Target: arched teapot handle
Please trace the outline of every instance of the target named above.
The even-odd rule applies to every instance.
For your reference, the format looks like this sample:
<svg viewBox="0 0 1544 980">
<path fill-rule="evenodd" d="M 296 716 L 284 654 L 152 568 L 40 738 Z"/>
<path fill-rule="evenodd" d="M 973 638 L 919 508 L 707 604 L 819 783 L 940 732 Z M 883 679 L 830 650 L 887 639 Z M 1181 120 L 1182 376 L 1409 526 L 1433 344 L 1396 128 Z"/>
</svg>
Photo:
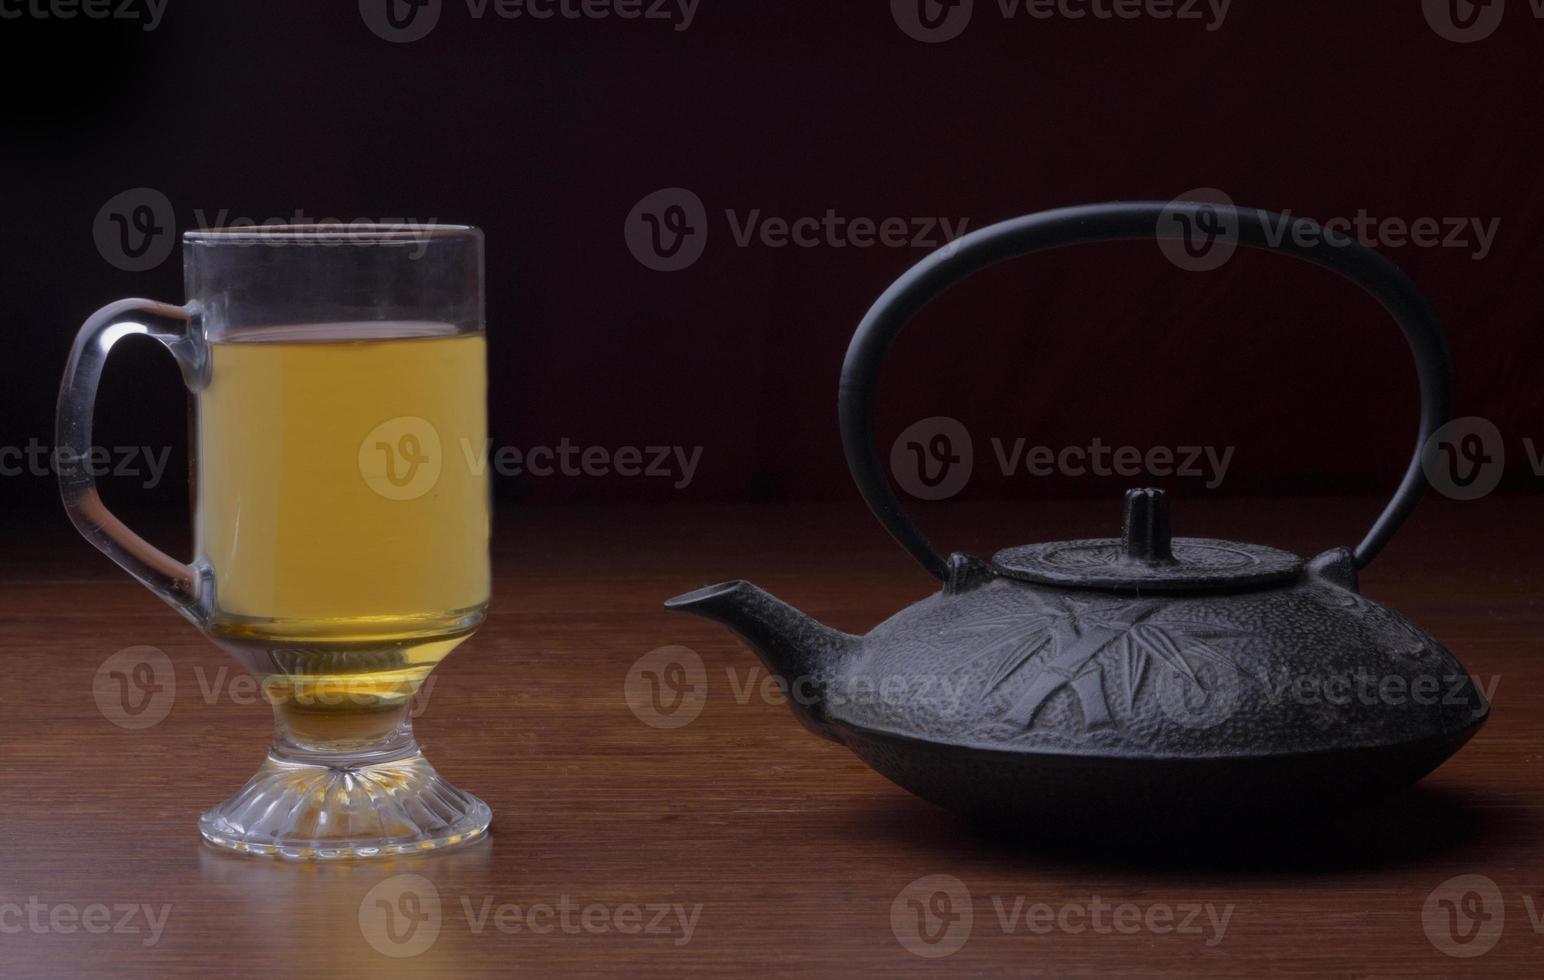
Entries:
<svg viewBox="0 0 1544 980">
<path fill-rule="evenodd" d="M 1221 228 L 1240 245 L 1279 252 L 1338 273 L 1373 295 L 1400 325 L 1413 354 L 1419 379 L 1421 411 L 1416 449 L 1395 494 L 1353 553 L 1356 568 L 1366 567 L 1410 513 L 1424 488 L 1422 455 L 1429 438 L 1452 417 L 1452 369 L 1446 339 L 1427 301 L 1396 266 L 1372 249 L 1306 219 L 1204 202 L 1114 202 L 1039 212 L 982 228 L 925 257 L 891 285 L 869 310 L 855 332 L 844 361 L 839 390 L 840 427 L 848 465 L 870 509 L 896 540 L 934 576 L 948 580 L 948 564 L 905 513 L 886 476 L 873 433 L 873 401 L 881 362 L 893 339 L 918 311 L 957 282 L 982 269 L 1011 258 L 1066 245 L 1119 240 L 1183 239 L 1189 227 Z"/>
</svg>

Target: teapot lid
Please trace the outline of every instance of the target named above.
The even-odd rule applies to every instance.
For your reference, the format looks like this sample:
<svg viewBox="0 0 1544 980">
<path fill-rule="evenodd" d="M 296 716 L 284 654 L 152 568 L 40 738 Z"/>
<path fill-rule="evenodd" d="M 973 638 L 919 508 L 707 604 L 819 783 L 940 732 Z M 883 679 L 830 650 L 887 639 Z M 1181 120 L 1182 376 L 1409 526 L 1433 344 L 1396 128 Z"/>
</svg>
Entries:
<svg viewBox="0 0 1544 980">
<path fill-rule="evenodd" d="M 1005 577 L 1050 585 L 1155 592 L 1195 592 L 1254 588 L 1291 580 L 1301 572 L 1304 563 L 1297 555 L 1262 545 L 1201 538 L 1171 538 L 1166 494 L 1163 490 L 1146 488 L 1127 490 L 1122 537 L 1051 542 L 1018 546 L 997 552 L 991 563 Z"/>
</svg>

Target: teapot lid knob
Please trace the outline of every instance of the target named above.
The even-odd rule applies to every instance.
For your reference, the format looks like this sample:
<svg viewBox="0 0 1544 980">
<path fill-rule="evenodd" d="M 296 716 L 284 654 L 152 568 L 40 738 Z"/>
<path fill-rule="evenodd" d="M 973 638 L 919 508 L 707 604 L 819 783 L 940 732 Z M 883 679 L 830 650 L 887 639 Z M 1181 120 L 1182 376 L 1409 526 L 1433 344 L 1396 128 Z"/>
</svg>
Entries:
<svg viewBox="0 0 1544 980">
<path fill-rule="evenodd" d="M 1175 559 L 1171 547 L 1171 532 L 1168 503 L 1165 490 L 1152 488 L 1129 489 L 1125 495 L 1122 537 L 1122 550 L 1125 560 L 1151 564 L 1173 563 Z"/>
<path fill-rule="evenodd" d="M 1188 537 L 1172 538 L 1167 497 L 1163 490 L 1144 488 L 1126 491 L 1122 537 L 1038 543 L 1004 549 L 993 556 L 991 564 L 997 575 L 1047 585 L 1153 593 L 1195 593 L 1222 590 L 1234 591 L 1287 583 L 1301 574 L 1304 562 L 1295 555 L 1262 545 Z"/>
</svg>

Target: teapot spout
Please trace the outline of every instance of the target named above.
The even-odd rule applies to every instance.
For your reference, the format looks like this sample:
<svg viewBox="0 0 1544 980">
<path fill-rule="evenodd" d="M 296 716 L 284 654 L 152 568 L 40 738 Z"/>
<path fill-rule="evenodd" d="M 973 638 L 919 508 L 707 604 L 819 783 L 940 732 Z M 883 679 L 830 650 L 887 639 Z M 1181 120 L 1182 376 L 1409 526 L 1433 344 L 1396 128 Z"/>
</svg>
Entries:
<svg viewBox="0 0 1544 980">
<path fill-rule="evenodd" d="M 829 628 L 749 582 L 738 579 L 690 592 L 665 601 L 666 608 L 698 615 L 728 627 L 747 644 L 782 685 L 797 718 L 814 733 L 835 741 L 827 723 L 826 704 L 828 692 L 841 663 L 858 648 L 861 638 Z"/>
</svg>

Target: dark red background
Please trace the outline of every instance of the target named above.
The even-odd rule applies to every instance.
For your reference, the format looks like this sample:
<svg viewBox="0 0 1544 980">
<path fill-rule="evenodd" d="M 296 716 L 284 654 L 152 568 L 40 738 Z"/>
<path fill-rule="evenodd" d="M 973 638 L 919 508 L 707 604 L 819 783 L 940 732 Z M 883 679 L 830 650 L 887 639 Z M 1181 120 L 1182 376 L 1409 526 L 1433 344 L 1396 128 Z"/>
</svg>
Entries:
<svg viewBox="0 0 1544 980">
<path fill-rule="evenodd" d="M 4 176 L 5 198 L 3 441 L 50 440 L 54 392 L 73 330 L 93 308 L 125 294 L 182 300 L 178 256 L 149 273 L 123 273 L 98 256 L 90 230 L 95 212 L 118 191 L 147 185 L 165 192 L 185 228 L 199 210 L 249 216 L 403 216 L 475 223 L 487 230 L 493 431 L 500 445 L 703 445 L 697 478 L 685 491 L 645 479 L 501 479 L 499 495 L 553 501 L 851 499 L 835 425 L 836 376 L 851 330 L 885 285 L 924 254 L 916 249 L 736 248 L 723 214 L 968 217 L 972 228 L 1036 209 L 1118 198 L 1167 199 L 1197 187 L 1219 187 L 1240 203 L 1324 219 L 1339 216 L 1501 218 L 1495 250 L 1482 262 L 1463 250 L 1398 247 L 1387 252 L 1430 295 L 1450 336 L 1458 369 L 1460 414 L 1491 418 L 1506 437 L 1510 490 L 1535 488 L 1521 439 L 1541 440 L 1541 117 L 1535 97 L 1544 26 L 1517 0 L 1494 37 L 1460 46 L 1430 30 L 1418 4 L 1235 0 L 1219 31 L 1195 22 L 1001 19 L 995 0 L 979 0 L 972 24 L 958 40 L 928 46 L 901 33 L 885 0 L 703 0 L 690 31 L 650 22 L 476 20 L 455 0 L 426 40 L 392 46 L 368 31 L 354 2 L 171 3 L 158 31 L 118 23 L 5 21 Z M 1113 494 L 1129 480 L 998 476 L 987 439 L 1024 437 L 1032 444 L 1236 445 L 1224 493 L 1388 493 L 1411 447 L 1416 419 L 1413 375 L 1396 328 L 1369 299 L 1325 273 L 1269 256 L 1243 253 L 1215 274 L 1181 272 L 1149 244 L 1091 246 L 986 272 L 930 309 L 899 344 L 882 388 L 881 445 L 923 416 L 955 415 L 977 438 L 977 472 L 964 497 Z M 171 359 L 149 344 L 114 355 L 98 442 L 183 442 L 183 400 Z M 712 215 L 706 254 L 689 270 L 663 275 L 637 263 L 623 242 L 623 219 L 642 196 L 669 185 L 695 190 Z M 48 479 L 0 478 L 7 508 L 57 507 Z M 186 491 L 174 481 L 148 492 L 114 484 L 109 497 L 179 504 Z M 1206 492 L 1197 480 L 1176 480 L 1178 492 Z"/>
</svg>

